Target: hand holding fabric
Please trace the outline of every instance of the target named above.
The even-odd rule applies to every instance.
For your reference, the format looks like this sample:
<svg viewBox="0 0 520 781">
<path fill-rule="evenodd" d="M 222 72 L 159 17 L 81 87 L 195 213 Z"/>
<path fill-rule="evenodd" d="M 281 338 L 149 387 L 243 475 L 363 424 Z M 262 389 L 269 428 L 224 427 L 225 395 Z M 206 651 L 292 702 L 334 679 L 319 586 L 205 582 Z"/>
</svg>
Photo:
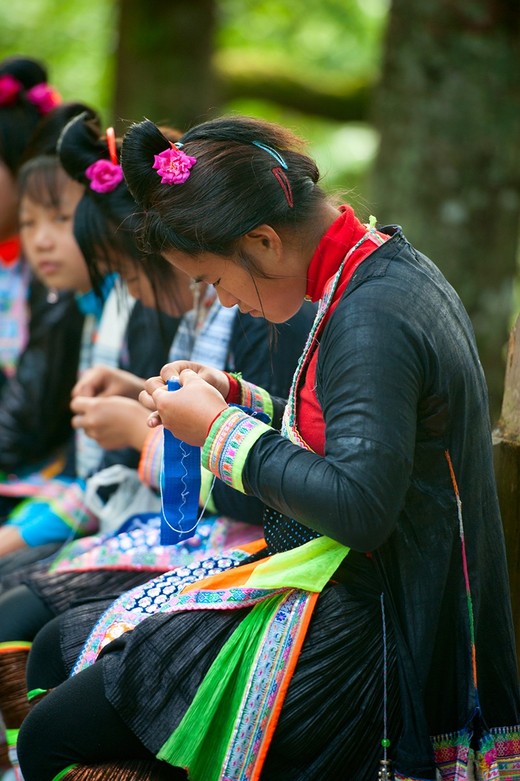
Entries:
<svg viewBox="0 0 520 781">
<path fill-rule="evenodd" d="M 165 383 L 159 378 L 152 378 L 146 381 L 144 390 L 140 395 L 140 402 L 155 415 L 149 416 L 148 425 L 153 427 L 161 423 L 179 439 L 191 445 L 200 447 L 204 444 L 209 427 L 215 418 L 228 406 L 222 394 L 212 385 L 190 368 L 181 371 L 179 378 L 182 387 L 174 393 L 169 392 Z"/>
<path fill-rule="evenodd" d="M 193 371 L 208 383 L 218 390 L 221 395 L 226 398 L 229 391 L 229 380 L 227 375 L 224 371 L 202 364 L 186 360 L 179 360 L 167 364 L 162 368 L 160 374 L 161 380 L 165 383 L 172 378 L 177 377 L 186 369 Z"/>
<path fill-rule="evenodd" d="M 84 372 L 72 390 L 72 397 L 123 396 L 137 400 L 139 394 L 143 387 L 144 380 L 127 371 L 118 368 L 101 365 L 97 365 Z"/>
</svg>

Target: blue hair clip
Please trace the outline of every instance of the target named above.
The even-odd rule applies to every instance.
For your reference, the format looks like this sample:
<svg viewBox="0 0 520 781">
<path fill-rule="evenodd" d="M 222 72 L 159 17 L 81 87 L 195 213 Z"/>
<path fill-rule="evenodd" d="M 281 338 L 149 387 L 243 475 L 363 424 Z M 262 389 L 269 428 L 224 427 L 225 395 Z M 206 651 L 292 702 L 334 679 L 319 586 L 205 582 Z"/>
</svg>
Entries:
<svg viewBox="0 0 520 781">
<path fill-rule="evenodd" d="M 284 159 L 276 150 L 269 146 L 259 141 L 252 141 L 252 144 L 270 154 L 279 164 L 283 169 L 288 170 L 288 167 Z"/>
</svg>

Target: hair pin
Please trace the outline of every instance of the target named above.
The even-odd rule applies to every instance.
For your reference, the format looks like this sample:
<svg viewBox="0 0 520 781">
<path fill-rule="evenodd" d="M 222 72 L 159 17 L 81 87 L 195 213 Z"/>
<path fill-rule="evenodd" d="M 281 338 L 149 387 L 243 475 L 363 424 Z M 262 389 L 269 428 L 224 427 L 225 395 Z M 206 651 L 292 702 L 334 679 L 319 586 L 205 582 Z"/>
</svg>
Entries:
<svg viewBox="0 0 520 781">
<path fill-rule="evenodd" d="M 113 127 L 108 127 L 106 130 L 106 137 L 108 149 L 111 161 L 114 165 L 118 165 L 117 148 L 116 144 L 115 131 Z"/>
<path fill-rule="evenodd" d="M 254 140 L 256 141 L 252 141 L 252 144 L 270 154 L 279 164 L 284 170 L 288 170 L 288 166 L 281 154 L 271 147 L 267 145 L 262 142 Z"/>
<path fill-rule="evenodd" d="M 110 160 L 100 159 L 96 161 L 86 169 L 85 174 L 90 181 L 90 188 L 96 192 L 101 193 L 111 192 L 122 182 L 124 177 L 122 169 L 118 162 L 116 141 L 114 127 L 109 127 L 106 131 L 106 139 Z"/>
</svg>

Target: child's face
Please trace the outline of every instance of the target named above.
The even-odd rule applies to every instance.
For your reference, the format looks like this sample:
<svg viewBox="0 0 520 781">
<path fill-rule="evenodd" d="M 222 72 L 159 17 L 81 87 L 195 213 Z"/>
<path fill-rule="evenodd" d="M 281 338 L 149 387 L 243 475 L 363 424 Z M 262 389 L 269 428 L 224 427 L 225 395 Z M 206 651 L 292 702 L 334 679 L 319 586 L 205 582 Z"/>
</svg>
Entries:
<svg viewBox="0 0 520 781">
<path fill-rule="evenodd" d="M 34 202 L 27 194 L 22 196 L 20 203 L 19 216 L 20 236 L 23 253 L 37 277 L 48 287 L 60 290 L 72 290 L 78 293 L 88 292 L 91 288 L 91 284 L 86 263 L 73 235 L 73 218 L 76 207 L 84 192 L 84 187 L 70 178 L 63 176 L 58 205 Z"/>
<path fill-rule="evenodd" d="M 147 307 L 158 310 L 173 317 L 179 317 L 192 308 L 194 304 L 190 279 L 183 273 L 178 271 L 172 267 L 167 279 L 157 279 L 154 287 L 144 270 L 135 263 L 119 258 L 118 271 L 124 280 L 131 295 Z M 205 286 L 200 286 L 201 296 L 205 291 Z"/>
</svg>

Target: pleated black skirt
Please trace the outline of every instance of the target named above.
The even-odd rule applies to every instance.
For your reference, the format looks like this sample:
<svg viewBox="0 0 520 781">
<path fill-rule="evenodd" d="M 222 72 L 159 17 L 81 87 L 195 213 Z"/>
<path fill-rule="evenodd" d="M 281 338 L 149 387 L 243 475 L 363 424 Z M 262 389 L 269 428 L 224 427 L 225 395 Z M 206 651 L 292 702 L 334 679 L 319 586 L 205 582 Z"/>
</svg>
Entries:
<svg viewBox="0 0 520 781">
<path fill-rule="evenodd" d="M 262 774 L 265 781 L 340 781 L 374 781 L 383 752 L 385 714 L 383 704 L 387 702 L 387 737 L 395 742 L 400 726 L 395 649 L 391 632 L 387 626 L 387 651 L 384 657 L 381 608 L 378 600 L 358 600 L 341 584 L 327 586 L 319 598 L 283 708 Z M 107 646 L 101 655 L 107 697 L 145 746 L 156 753 L 182 719 L 211 663 L 247 611 L 241 609 L 230 611 L 192 611 L 167 615 L 154 615 Z M 385 672 L 388 690 L 384 696 Z"/>
</svg>

